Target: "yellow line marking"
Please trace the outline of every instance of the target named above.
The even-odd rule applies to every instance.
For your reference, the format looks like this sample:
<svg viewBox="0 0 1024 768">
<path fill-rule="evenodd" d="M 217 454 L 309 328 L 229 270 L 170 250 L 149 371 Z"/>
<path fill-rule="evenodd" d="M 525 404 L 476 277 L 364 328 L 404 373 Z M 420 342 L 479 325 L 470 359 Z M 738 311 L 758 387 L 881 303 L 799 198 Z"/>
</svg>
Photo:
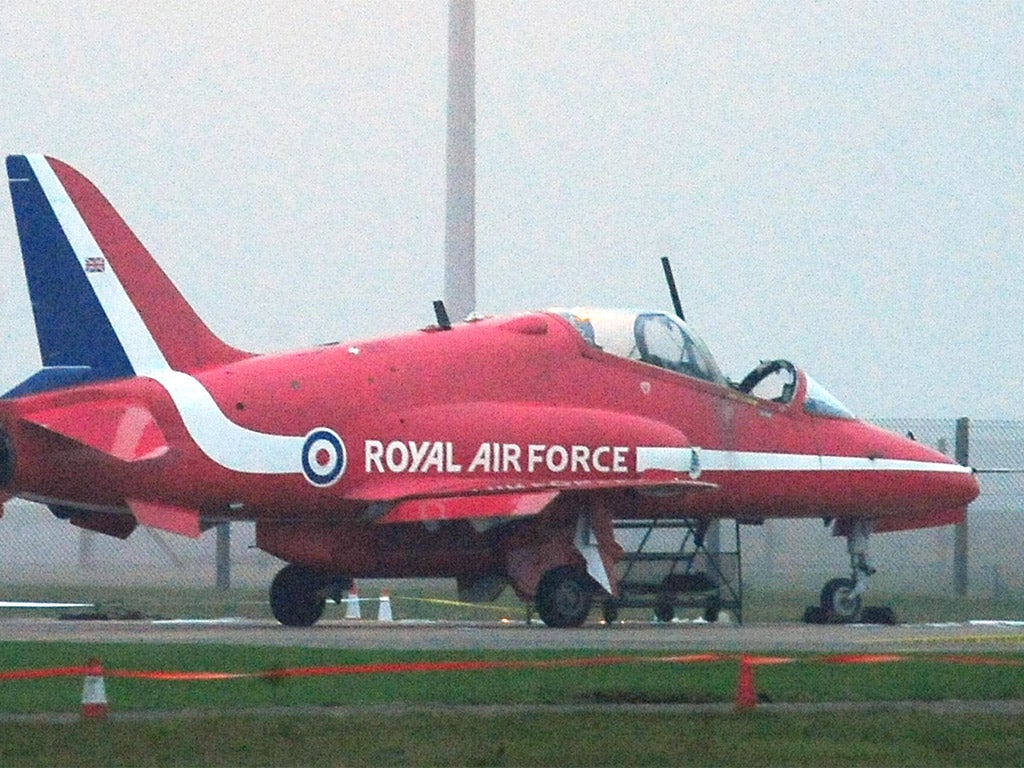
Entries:
<svg viewBox="0 0 1024 768">
<path fill-rule="evenodd" d="M 507 613 L 516 611 L 516 607 L 512 607 L 505 605 L 494 605 L 433 598 L 421 598 L 404 596 L 392 595 L 391 600 L 402 600 L 449 606 L 493 611 Z"/>
<path fill-rule="evenodd" d="M 923 644 L 944 643 L 1007 643 L 1024 644 L 1024 634 L 996 634 L 991 635 L 956 635 L 922 636 L 891 638 L 866 638 L 856 641 L 861 644 L 880 644 L 919 643 Z"/>
</svg>

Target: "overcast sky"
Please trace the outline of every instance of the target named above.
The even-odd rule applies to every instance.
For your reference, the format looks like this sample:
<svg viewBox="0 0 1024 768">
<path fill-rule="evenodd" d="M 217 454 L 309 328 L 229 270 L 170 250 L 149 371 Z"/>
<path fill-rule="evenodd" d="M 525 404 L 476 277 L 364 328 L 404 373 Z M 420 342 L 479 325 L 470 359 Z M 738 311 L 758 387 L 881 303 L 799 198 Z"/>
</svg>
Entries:
<svg viewBox="0 0 1024 768">
<path fill-rule="evenodd" d="M 658 259 L 672 257 L 687 314 L 729 374 L 738 378 L 761 358 L 786 357 L 806 368 L 861 416 L 956 416 L 1024 418 L 1024 5 L 1018 3 L 605 3 L 601 2 L 477 3 L 477 297 L 480 311 L 497 312 L 585 303 L 670 308 Z M 0 28 L 0 147 L 4 154 L 39 151 L 68 161 L 98 184 L 215 332 L 239 347 L 266 351 L 414 329 L 433 321 L 431 301 L 443 294 L 447 2 L 76 3 L 11 0 Z M 15 384 L 39 365 L 13 217 L 6 196 L 0 207 L 0 389 Z"/>
</svg>

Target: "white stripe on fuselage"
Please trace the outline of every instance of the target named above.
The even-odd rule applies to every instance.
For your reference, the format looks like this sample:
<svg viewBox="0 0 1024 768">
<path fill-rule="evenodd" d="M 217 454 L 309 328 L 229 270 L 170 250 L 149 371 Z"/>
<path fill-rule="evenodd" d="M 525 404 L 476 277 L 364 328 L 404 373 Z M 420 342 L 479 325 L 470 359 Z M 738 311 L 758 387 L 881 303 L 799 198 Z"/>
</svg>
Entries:
<svg viewBox="0 0 1024 768">
<path fill-rule="evenodd" d="M 957 464 L 925 461 L 847 456 L 821 456 L 814 454 L 798 454 L 697 449 L 697 460 L 700 471 L 812 472 L 829 471 L 905 471 L 955 473 L 970 473 L 972 469 Z M 688 472 L 694 468 L 694 448 L 654 447 L 637 447 L 637 472 L 654 469 Z"/>
<path fill-rule="evenodd" d="M 142 374 L 161 384 L 171 397 L 192 439 L 203 453 L 219 465 L 233 471 L 247 473 L 279 474 L 302 473 L 301 460 L 305 436 L 291 436 L 257 432 L 238 425 L 225 416 L 211 395 L 197 379 L 187 374 L 168 369 L 161 371 L 152 371 Z"/>
<path fill-rule="evenodd" d="M 202 384 L 190 375 L 172 370 L 83 218 L 43 155 L 29 155 L 28 159 L 61 227 L 78 259 L 78 263 L 94 291 L 136 375 L 156 380 L 168 393 L 180 415 L 190 436 L 204 454 L 219 465 L 236 472 L 269 474 L 302 473 L 301 460 L 304 437 L 262 433 L 247 429 L 229 420 Z M 103 271 L 85 271 L 87 258 L 103 259 Z"/>
</svg>

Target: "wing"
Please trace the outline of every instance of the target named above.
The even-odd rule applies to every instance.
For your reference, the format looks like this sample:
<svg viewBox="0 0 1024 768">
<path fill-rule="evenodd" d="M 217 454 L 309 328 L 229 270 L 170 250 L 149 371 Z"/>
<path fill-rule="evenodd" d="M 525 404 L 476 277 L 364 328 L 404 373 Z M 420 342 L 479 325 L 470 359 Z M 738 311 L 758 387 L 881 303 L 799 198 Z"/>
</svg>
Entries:
<svg viewBox="0 0 1024 768">
<path fill-rule="evenodd" d="M 562 494 L 614 494 L 633 493 L 646 496 L 668 496 L 716 489 L 717 485 L 692 479 L 687 476 L 668 475 L 664 473 L 646 473 L 642 478 L 569 481 L 534 484 L 524 483 L 512 485 L 487 485 L 470 488 L 439 488 L 435 484 L 413 481 L 392 484 L 378 489 L 372 497 L 363 496 L 362 500 L 370 503 L 371 515 L 378 523 L 387 524 L 468 519 L 515 518 L 540 514 Z"/>
</svg>

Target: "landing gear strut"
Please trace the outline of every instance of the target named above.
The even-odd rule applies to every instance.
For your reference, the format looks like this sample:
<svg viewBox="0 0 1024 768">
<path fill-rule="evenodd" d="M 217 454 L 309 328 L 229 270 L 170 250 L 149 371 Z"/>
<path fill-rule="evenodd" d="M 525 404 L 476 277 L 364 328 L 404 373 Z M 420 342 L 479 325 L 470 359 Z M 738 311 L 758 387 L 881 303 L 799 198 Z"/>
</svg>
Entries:
<svg viewBox="0 0 1024 768">
<path fill-rule="evenodd" d="M 828 581 L 821 591 L 819 605 L 808 608 L 804 617 L 805 622 L 839 624 L 861 621 L 872 623 L 894 624 L 896 619 L 889 607 L 862 607 L 862 596 L 867 588 L 867 578 L 877 572 L 868 561 L 868 540 L 873 528 L 873 520 L 857 519 L 848 521 L 837 521 L 837 533 L 846 537 L 851 566 L 851 578 L 835 578 Z"/>
</svg>

